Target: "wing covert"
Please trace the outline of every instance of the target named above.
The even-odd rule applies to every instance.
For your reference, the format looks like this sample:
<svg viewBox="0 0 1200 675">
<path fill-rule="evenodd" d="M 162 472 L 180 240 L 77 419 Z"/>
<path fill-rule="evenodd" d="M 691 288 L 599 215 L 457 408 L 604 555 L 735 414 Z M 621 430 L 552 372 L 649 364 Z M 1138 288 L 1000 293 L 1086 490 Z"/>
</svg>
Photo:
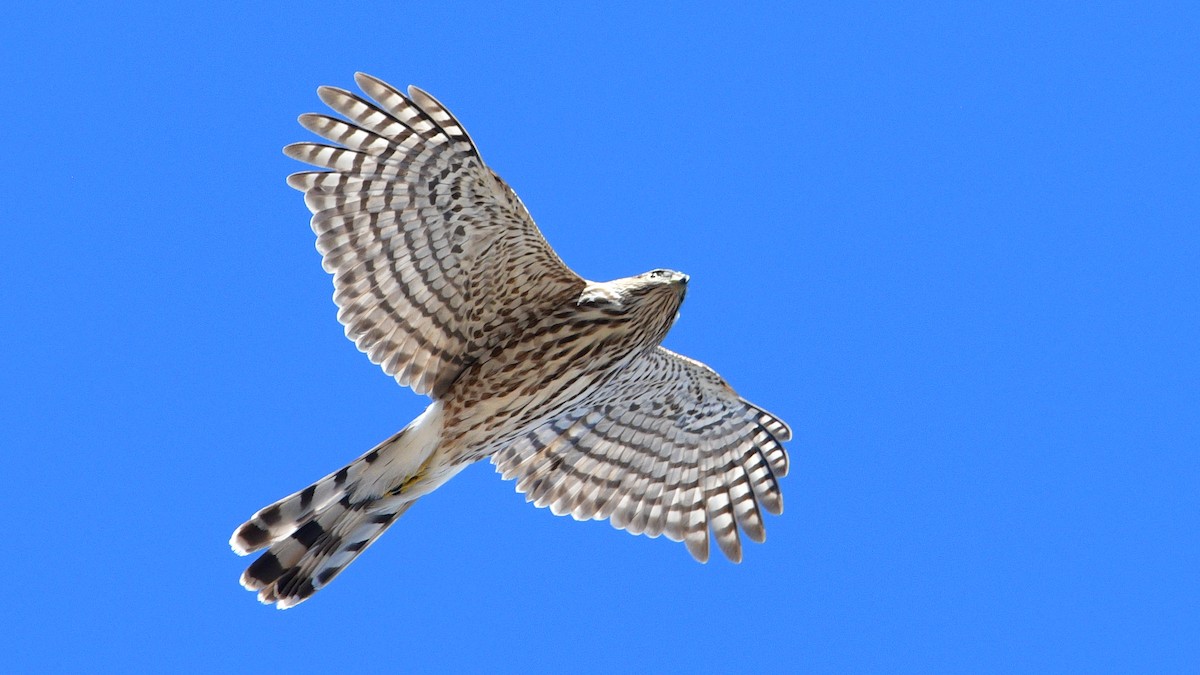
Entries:
<svg viewBox="0 0 1200 675">
<path fill-rule="evenodd" d="M 401 384 L 438 398 L 467 364 L 542 315 L 546 309 L 579 292 L 584 282 L 556 256 L 513 191 L 485 164 L 463 127 L 440 103 L 413 86 L 407 96 L 379 80 L 359 72 L 355 80 L 372 101 L 336 87 L 320 87 L 319 97 L 345 120 L 317 113 L 300 116 L 301 125 L 336 144 L 298 143 L 285 147 L 287 156 L 328 170 L 292 174 L 287 183 L 304 192 L 325 269 L 333 275 L 338 318 L 357 347 Z"/>
<path fill-rule="evenodd" d="M 557 515 L 571 514 L 576 520 L 609 519 L 615 528 L 684 542 L 693 556 L 703 562 L 709 557 L 709 530 L 726 556 L 737 563 L 742 558 L 738 528 L 757 543 L 766 539 L 760 509 L 776 515 L 782 512 L 782 499 L 777 480 L 788 472 L 788 456 L 781 443 L 791 439 L 790 429 L 780 419 L 741 398 L 708 366 L 657 347 L 633 362 L 591 397 L 590 402 L 526 434 L 494 454 L 491 459 L 504 478 L 517 480 L 516 488 L 539 507 L 548 507 Z"/>
</svg>

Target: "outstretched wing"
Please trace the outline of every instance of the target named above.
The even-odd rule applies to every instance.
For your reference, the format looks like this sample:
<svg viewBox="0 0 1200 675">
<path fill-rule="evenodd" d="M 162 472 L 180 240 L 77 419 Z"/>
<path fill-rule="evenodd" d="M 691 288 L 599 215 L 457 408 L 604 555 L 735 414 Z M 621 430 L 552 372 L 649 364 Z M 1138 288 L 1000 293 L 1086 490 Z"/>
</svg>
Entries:
<svg viewBox="0 0 1200 675">
<path fill-rule="evenodd" d="M 774 515 L 782 512 L 782 499 L 777 480 L 788 471 L 788 457 L 781 444 L 792 437 L 786 423 L 739 397 L 716 373 L 703 364 L 658 347 L 630 364 L 591 398 L 591 403 L 541 426 L 493 455 L 492 460 L 505 479 L 517 479 L 516 488 L 539 507 L 549 507 L 556 515 L 570 514 L 577 520 L 610 519 L 613 526 L 635 534 L 660 535 L 685 543 L 693 556 L 702 562 L 708 560 L 710 527 L 722 552 L 736 563 L 742 558 L 738 527 L 757 543 L 766 538 L 759 506 Z"/>
<path fill-rule="evenodd" d="M 467 364 L 582 288 L 584 283 L 550 248 L 516 194 L 485 164 L 462 126 L 441 104 L 421 90 L 410 86 L 407 96 L 379 80 L 359 72 L 355 81 L 374 101 L 334 87 L 320 87 L 320 98 L 348 121 L 314 113 L 300 116 L 301 125 L 338 145 L 299 143 L 285 147 L 287 156 L 331 171 L 295 173 L 287 183 L 304 192 L 325 269 L 334 275 L 335 299 L 347 336 L 383 370 L 416 391 L 439 397 Z"/>
</svg>

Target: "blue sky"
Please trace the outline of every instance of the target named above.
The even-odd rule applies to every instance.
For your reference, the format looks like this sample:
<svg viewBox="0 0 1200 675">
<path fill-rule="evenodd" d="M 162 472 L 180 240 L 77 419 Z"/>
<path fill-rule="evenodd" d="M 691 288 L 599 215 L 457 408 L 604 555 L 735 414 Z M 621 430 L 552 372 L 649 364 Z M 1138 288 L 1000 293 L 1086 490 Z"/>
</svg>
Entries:
<svg viewBox="0 0 1200 675">
<path fill-rule="evenodd" d="M 0 33 L 6 217 L 1 371 L 8 581 L 0 592 L 6 671 L 127 672 L 164 666 L 194 672 L 376 668 L 414 672 L 737 672 L 1182 670 L 1200 660 L 1198 597 L 1200 256 L 1200 13 L 1187 3 L 1010 5 L 793 3 L 721 10 L 688 4 L 382 5 L 332 10 L 331 4 L 164 6 L 12 8 Z M 259 507 L 333 470 L 410 421 L 427 401 L 395 385 L 342 337 L 301 198 L 283 180 L 301 166 L 280 154 L 283 144 L 308 138 L 294 117 L 319 108 L 317 85 L 351 86 L 355 70 L 430 90 L 463 120 L 490 164 L 514 186 L 563 258 L 584 276 L 604 280 L 665 266 L 691 274 L 689 297 L 667 346 L 710 363 L 744 395 L 791 422 L 793 473 L 783 482 L 786 508 L 741 563 L 694 564 L 683 547 L 535 510 L 485 463 L 472 467 L 414 509 L 328 589 L 288 613 L 262 607 L 236 583 L 244 563 L 226 545 L 231 530 Z"/>
</svg>

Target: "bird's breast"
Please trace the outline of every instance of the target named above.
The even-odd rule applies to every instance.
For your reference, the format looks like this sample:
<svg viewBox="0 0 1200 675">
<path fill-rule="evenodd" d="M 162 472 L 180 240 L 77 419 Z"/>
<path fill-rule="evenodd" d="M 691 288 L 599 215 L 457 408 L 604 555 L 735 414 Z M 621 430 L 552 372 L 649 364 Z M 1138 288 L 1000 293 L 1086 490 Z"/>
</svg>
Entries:
<svg viewBox="0 0 1200 675">
<path fill-rule="evenodd" d="M 497 347 L 466 369 L 442 398 L 445 408 L 445 439 L 473 459 L 481 459 L 513 439 L 568 411 L 589 403 L 589 395 L 646 349 L 655 346 L 653 336 L 623 317 L 595 311 L 561 312 L 552 315 Z"/>
</svg>

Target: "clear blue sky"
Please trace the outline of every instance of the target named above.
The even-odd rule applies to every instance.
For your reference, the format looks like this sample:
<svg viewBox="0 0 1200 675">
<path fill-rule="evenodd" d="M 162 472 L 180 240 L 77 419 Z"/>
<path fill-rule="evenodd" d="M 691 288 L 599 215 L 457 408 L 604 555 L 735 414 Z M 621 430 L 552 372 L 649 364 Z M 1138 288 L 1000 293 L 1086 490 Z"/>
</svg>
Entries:
<svg viewBox="0 0 1200 675">
<path fill-rule="evenodd" d="M 6 578 L 0 597 L 4 670 L 325 672 L 359 667 L 402 672 L 709 672 L 1184 669 L 1200 661 L 1200 485 L 1200 140 L 1200 17 L 1193 4 L 889 4 L 795 3 L 720 11 L 687 4 L 460 6 L 391 2 L 372 7 L 295 2 L 265 10 L 235 4 L 11 7 L 0 32 L 4 164 L 5 311 L 0 319 Z M 317 85 L 351 86 L 354 70 L 429 89 L 461 118 L 490 162 L 518 191 L 561 256 L 582 275 L 603 280 L 665 266 L 691 274 L 690 295 L 667 346 L 712 364 L 743 394 L 784 417 L 795 429 L 783 516 L 767 520 L 768 543 L 748 546 L 744 564 L 694 564 L 681 544 L 628 536 L 602 523 L 577 523 L 532 507 L 483 463 L 423 501 L 327 590 L 287 613 L 261 606 L 236 583 L 244 564 L 226 545 L 231 530 L 259 507 L 336 468 L 411 420 L 427 401 L 397 386 L 342 337 L 301 198 L 283 182 L 296 165 L 279 148 L 307 137 L 294 118 L 319 108 Z"/>
</svg>

